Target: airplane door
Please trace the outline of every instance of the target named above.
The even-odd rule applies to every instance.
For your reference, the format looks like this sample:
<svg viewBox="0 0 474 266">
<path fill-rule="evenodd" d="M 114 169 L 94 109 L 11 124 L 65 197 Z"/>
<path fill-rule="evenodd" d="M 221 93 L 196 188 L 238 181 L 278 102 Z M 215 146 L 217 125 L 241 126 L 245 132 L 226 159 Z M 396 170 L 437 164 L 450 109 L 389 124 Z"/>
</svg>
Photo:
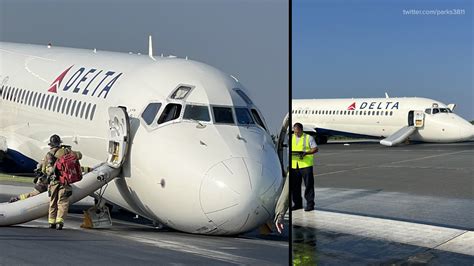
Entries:
<svg viewBox="0 0 474 266">
<path fill-rule="evenodd" d="M 414 111 L 409 111 L 408 116 L 408 126 L 414 126 Z"/>
<path fill-rule="evenodd" d="M 124 162 L 128 151 L 129 142 L 130 126 L 129 117 L 125 107 L 109 107 L 108 111 L 109 117 L 109 126 L 108 135 L 109 139 L 108 146 L 108 157 L 107 162 L 109 166 L 116 168 L 120 168 Z"/>
<path fill-rule="evenodd" d="M 408 118 L 408 126 L 414 126 L 418 128 L 423 127 L 424 123 L 424 112 L 422 111 L 415 111 L 411 110 L 413 111 L 409 111 Z"/>
<path fill-rule="evenodd" d="M 414 119 L 415 127 L 419 128 L 422 127 L 423 127 L 424 123 L 424 112 L 422 111 L 414 111 Z"/>
</svg>

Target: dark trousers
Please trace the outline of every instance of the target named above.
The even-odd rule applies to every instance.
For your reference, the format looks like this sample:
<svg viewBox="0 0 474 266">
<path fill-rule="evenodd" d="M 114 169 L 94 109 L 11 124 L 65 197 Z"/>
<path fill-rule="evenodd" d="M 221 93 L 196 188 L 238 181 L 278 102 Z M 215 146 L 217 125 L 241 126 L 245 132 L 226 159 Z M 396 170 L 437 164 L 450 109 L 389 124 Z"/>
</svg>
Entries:
<svg viewBox="0 0 474 266">
<path fill-rule="evenodd" d="M 296 169 L 291 169 L 290 172 L 291 193 L 293 205 L 293 208 L 302 208 L 302 201 L 301 190 L 302 182 L 303 180 L 305 185 L 305 189 L 304 196 L 308 207 L 314 207 L 315 203 L 314 202 L 315 194 L 314 189 L 314 185 L 313 166 L 304 168 Z"/>
</svg>

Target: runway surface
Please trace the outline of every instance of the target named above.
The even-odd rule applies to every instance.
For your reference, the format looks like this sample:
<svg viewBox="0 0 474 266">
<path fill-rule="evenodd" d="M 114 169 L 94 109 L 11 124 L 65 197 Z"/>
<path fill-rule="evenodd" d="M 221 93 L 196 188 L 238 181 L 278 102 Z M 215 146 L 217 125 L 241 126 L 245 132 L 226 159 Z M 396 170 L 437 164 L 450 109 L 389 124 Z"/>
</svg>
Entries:
<svg viewBox="0 0 474 266">
<path fill-rule="evenodd" d="M 402 263 L 421 262 L 440 263 L 456 260 L 458 265 L 473 265 L 474 236 L 472 232 L 474 228 L 474 142 L 450 144 L 416 144 L 393 147 L 385 147 L 376 143 L 352 143 L 346 146 L 342 143 L 321 145 L 315 161 L 316 212 L 307 214 L 300 210 L 292 213 L 294 229 L 293 233 L 294 249 L 296 253 L 306 254 L 306 259 L 315 259 L 320 264 L 344 263 L 355 261 L 363 264 L 372 263 Z"/>
<path fill-rule="evenodd" d="M 142 218 L 134 219 L 134 215 L 128 212 L 112 211 L 113 227 L 109 229 L 83 229 L 79 227 L 82 222 L 82 210 L 87 209 L 93 201 L 89 198 L 71 206 L 70 214 L 66 220 L 65 229 L 61 231 L 48 229 L 47 219 L 43 218 L 21 225 L 6 227 L 0 227 L 0 265 L 31 265 L 35 264 L 50 265 L 113 265 L 160 265 L 164 264 L 181 265 L 222 265 L 245 264 L 272 265 L 288 265 L 289 258 L 288 230 L 281 236 L 274 233 L 267 235 L 260 235 L 258 230 L 239 236 L 225 237 L 194 235 L 175 231 L 167 228 L 157 229 L 147 220 Z M 31 185 L 6 182 L 0 182 L 0 202 L 6 202 L 12 195 L 30 190 Z M 285 228 L 289 228 L 287 219 Z"/>
</svg>

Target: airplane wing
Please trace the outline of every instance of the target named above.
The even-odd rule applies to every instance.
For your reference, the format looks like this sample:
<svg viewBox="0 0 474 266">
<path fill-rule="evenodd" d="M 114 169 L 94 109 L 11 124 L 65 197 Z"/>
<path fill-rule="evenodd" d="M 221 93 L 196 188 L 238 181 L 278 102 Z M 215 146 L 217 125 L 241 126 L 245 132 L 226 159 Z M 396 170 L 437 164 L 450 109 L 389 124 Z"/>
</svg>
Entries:
<svg viewBox="0 0 474 266">
<path fill-rule="evenodd" d="M 380 144 L 387 146 L 393 146 L 398 144 L 406 140 L 409 136 L 413 134 L 416 130 L 415 126 L 405 126 L 386 138 L 380 141 Z"/>
</svg>

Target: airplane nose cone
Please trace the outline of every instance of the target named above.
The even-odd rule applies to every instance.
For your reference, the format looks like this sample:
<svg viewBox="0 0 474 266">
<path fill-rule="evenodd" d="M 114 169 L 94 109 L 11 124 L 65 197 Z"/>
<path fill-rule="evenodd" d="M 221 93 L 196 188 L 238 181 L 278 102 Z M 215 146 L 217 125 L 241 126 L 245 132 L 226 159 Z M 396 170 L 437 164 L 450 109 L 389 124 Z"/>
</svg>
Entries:
<svg viewBox="0 0 474 266">
<path fill-rule="evenodd" d="M 220 162 L 209 169 L 206 174 L 201 185 L 200 196 L 201 206 L 204 213 L 214 224 L 217 229 L 207 233 L 231 234 L 235 234 L 251 230 L 257 227 L 274 216 L 274 207 L 281 180 L 277 171 L 272 171 L 260 163 L 246 158 L 232 158 Z"/>
<path fill-rule="evenodd" d="M 460 138 L 463 140 L 473 140 L 474 138 L 474 126 L 470 124 L 465 124 L 467 125 L 463 125 L 460 129 Z"/>
</svg>

